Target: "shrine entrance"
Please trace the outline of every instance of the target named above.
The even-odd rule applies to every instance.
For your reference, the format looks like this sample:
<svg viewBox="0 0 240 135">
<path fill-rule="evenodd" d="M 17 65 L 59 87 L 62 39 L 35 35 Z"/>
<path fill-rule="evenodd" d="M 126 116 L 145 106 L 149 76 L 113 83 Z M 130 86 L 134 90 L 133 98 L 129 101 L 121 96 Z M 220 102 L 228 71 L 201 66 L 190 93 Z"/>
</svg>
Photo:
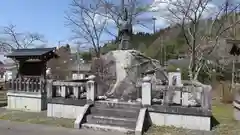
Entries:
<svg viewBox="0 0 240 135">
<path fill-rule="evenodd" d="M 8 108 L 15 109 L 20 109 L 20 110 L 24 109 L 34 111 L 39 111 L 44 110 L 47 108 L 47 104 L 46 77 L 46 67 L 47 61 L 51 60 L 50 59 L 58 57 L 55 53 L 55 48 L 36 48 L 32 49 L 19 49 L 13 50 L 13 52 L 5 56 L 12 59 L 17 63 L 18 67 L 18 72 L 16 78 L 12 78 L 11 80 L 7 82 L 6 86 L 8 90 L 7 97 L 8 95 Z"/>
</svg>

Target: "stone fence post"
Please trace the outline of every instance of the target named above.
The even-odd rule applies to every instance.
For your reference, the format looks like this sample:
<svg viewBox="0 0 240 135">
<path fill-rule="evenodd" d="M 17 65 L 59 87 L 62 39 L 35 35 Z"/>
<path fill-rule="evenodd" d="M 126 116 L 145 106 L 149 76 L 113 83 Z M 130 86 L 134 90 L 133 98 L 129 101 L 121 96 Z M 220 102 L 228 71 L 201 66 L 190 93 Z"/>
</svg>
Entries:
<svg viewBox="0 0 240 135">
<path fill-rule="evenodd" d="M 74 86 L 73 89 L 74 97 L 77 99 L 79 99 L 80 95 L 80 91 L 79 86 Z"/>
<path fill-rule="evenodd" d="M 211 95 L 212 87 L 209 85 L 204 85 L 203 87 L 203 91 L 202 95 L 203 93 L 202 102 L 203 109 L 210 110 L 211 110 L 211 108 L 212 102 L 211 104 L 212 98 L 212 93 Z"/>
<path fill-rule="evenodd" d="M 61 86 L 61 97 L 62 97 L 66 98 L 67 96 L 67 89 L 65 85 L 61 85 L 60 88 Z"/>
<path fill-rule="evenodd" d="M 97 96 L 96 92 L 97 90 L 95 79 L 95 76 L 93 75 L 91 75 L 88 77 L 89 81 L 87 81 L 87 101 L 94 102 Z"/>
<path fill-rule="evenodd" d="M 47 80 L 46 91 L 47 89 L 47 98 L 52 98 L 53 96 L 53 80 Z"/>
<path fill-rule="evenodd" d="M 145 76 L 143 79 L 142 87 L 141 91 L 142 90 L 141 94 L 142 92 L 142 105 L 151 105 L 152 101 L 152 97 L 151 93 L 152 95 L 152 90 L 151 77 L 149 76 Z"/>
</svg>

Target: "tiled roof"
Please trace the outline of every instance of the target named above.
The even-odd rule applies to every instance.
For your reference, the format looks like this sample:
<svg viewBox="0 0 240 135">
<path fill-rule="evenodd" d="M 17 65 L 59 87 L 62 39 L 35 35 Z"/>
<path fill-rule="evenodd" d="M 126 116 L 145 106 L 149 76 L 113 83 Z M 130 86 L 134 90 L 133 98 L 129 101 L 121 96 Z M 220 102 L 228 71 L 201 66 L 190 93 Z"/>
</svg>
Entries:
<svg viewBox="0 0 240 135">
<path fill-rule="evenodd" d="M 26 56 L 40 56 L 50 52 L 56 49 L 54 48 L 34 48 L 32 49 L 17 49 L 15 50 L 11 53 L 6 55 L 7 57 L 11 57 Z"/>
</svg>

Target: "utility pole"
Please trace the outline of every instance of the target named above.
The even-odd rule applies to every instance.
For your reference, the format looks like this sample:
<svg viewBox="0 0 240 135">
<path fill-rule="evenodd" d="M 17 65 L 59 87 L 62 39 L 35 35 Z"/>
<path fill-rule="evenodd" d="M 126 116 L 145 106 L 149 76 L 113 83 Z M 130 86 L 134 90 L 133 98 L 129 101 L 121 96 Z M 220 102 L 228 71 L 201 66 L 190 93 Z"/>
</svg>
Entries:
<svg viewBox="0 0 240 135">
<path fill-rule="evenodd" d="M 156 29 L 156 20 L 158 20 L 154 17 L 152 18 L 153 22 L 153 32 L 155 35 Z"/>
</svg>

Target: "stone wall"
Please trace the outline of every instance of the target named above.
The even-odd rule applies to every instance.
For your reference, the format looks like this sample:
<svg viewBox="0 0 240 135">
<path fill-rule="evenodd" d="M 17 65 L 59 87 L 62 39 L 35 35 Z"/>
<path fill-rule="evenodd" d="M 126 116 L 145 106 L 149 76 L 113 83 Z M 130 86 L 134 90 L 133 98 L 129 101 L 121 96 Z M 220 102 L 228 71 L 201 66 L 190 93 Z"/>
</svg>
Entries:
<svg viewBox="0 0 240 135">
<path fill-rule="evenodd" d="M 161 105 L 165 104 L 172 105 L 172 104 L 189 107 L 189 106 L 196 107 L 200 107 L 203 109 L 207 110 L 211 110 L 211 93 L 212 87 L 208 85 L 201 84 L 200 82 L 188 82 L 188 84 L 184 84 L 183 86 L 172 86 L 157 84 L 157 85 L 152 82 L 152 78 L 151 76 L 147 76 L 143 78 L 141 86 L 142 102 L 143 105 L 148 105 L 157 104 Z"/>
<path fill-rule="evenodd" d="M 181 128 L 191 129 L 198 130 L 204 130 L 208 131 L 211 130 L 211 119 L 212 115 L 211 108 L 211 86 L 205 85 L 198 82 L 189 82 L 190 85 L 180 86 L 176 86 L 158 85 L 153 88 L 152 85 L 153 85 L 151 76 L 147 76 L 143 78 L 143 81 L 141 90 L 142 94 L 141 98 L 142 97 L 141 101 L 144 107 L 147 107 L 149 112 L 152 123 L 159 126 L 173 126 Z M 158 98 L 161 100 L 158 103 L 154 102 L 154 98 Z"/>
<path fill-rule="evenodd" d="M 84 109 L 84 106 L 67 105 L 61 104 L 54 104 L 48 103 L 47 108 L 47 115 L 48 117 L 52 117 L 63 118 L 76 119 L 78 115 L 80 115 Z"/>
<path fill-rule="evenodd" d="M 23 92 L 25 93 L 15 92 L 8 92 L 7 95 L 8 100 L 8 104 L 7 108 L 9 109 L 18 110 L 28 111 L 39 112 L 47 109 L 47 100 L 46 95 L 42 95 L 38 93 L 29 93 Z"/>
<path fill-rule="evenodd" d="M 182 115 L 167 113 L 162 113 L 150 112 L 150 117 L 153 124 L 160 126 L 174 126 L 179 128 L 183 128 L 195 130 L 201 130 L 210 131 L 211 129 L 211 117 L 196 116 L 192 115 Z"/>
</svg>

